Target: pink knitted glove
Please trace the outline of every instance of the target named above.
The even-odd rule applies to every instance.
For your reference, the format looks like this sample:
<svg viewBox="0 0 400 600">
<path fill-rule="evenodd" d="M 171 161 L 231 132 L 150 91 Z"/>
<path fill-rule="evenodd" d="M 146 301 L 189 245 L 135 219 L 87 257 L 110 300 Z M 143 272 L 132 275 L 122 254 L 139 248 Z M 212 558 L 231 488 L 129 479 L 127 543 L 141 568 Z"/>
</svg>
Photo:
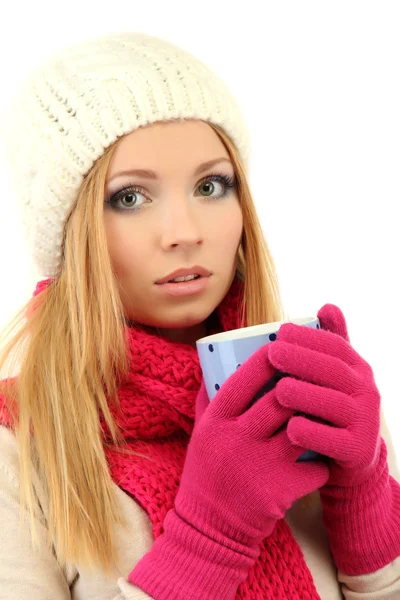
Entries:
<svg viewBox="0 0 400 600">
<path fill-rule="evenodd" d="M 328 532 L 331 550 L 337 567 L 344 573 L 355 575 L 373 572 L 388 564 L 400 555 L 400 484 L 389 474 L 386 445 L 380 434 L 380 395 L 375 383 L 372 368 L 350 345 L 345 318 L 339 308 L 327 303 L 318 313 L 322 329 L 318 330 L 290 323 L 281 325 L 276 341 L 269 345 L 269 357 L 272 364 L 279 370 L 289 375 L 281 379 L 276 386 L 276 396 L 281 405 L 307 414 L 311 417 L 293 416 L 288 423 L 287 431 L 289 439 L 294 443 L 329 457 L 330 478 L 320 490 L 324 524 Z M 316 416 L 320 422 L 312 421 Z"/>
<path fill-rule="evenodd" d="M 278 519 L 282 519 L 294 501 L 321 487 L 329 477 L 328 466 L 319 460 L 311 463 L 295 462 L 305 449 L 291 444 L 287 437 L 285 424 L 295 411 L 279 406 L 275 398 L 275 387 L 260 397 L 256 403 L 251 401 L 277 373 L 267 359 L 268 347 L 264 344 L 225 381 L 210 404 L 203 382 L 197 398 L 195 426 L 188 447 L 181 479 L 174 506 L 165 516 L 163 533 L 156 539 L 150 552 L 141 559 L 128 579 L 158 600 L 229 600 L 235 597 L 237 589 L 260 554 L 260 544 L 273 530 Z"/>
</svg>

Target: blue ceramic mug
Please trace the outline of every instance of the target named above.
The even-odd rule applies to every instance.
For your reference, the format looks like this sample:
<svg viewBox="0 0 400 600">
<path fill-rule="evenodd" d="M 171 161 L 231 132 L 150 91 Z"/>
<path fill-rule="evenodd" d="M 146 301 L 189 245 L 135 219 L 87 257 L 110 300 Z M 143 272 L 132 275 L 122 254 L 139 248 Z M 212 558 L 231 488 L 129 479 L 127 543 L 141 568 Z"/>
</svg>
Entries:
<svg viewBox="0 0 400 600">
<path fill-rule="evenodd" d="M 208 396 L 211 402 L 222 385 L 255 351 L 265 344 L 276 340 L 279 328 L 283 323 L 287 322 L 319 329 L 321 324 L 317 317 L 306 317 L 302 318 L 291 319 L 232 330 L 204 337 L 196 341 L 196 346 Z M 278 372 L 257 394 L 253 399 L 252 404 L 270 390 L 284 374 Z M 308 450 L 299 457 L 297 461 L 308 461 L 321 456 L 312 450 Z"/>
</svg>

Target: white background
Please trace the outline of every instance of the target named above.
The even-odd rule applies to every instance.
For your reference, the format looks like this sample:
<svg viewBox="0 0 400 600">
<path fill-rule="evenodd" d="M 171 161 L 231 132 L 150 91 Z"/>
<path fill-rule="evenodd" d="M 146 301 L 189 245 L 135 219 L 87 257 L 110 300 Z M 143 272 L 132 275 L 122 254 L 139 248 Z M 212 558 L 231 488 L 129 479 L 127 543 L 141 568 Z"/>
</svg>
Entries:
<svg viewBox="0 0 400 600">
<path fill-rule="evenodd" d="M 286 308 L 291 316 L 314 315 L 325 302 L 337 304 L 346 316 L 352 345 L 372 365 L 399 460 L 400 450 L 399 250 L 400 140 L 400 7 L 398 1 L 272 2 L 136 2 L 83 2 L 53 3 L 37 0 L 32 3 L 7 3 L 0 28 L 1 85 L 0 108 L 2 114 L 17 83 L 43 58 L 67 44 L 111 31 L 132 30 L 147 32 L 171 40 L 201 58 L 225 79 L 241 105 L 253 138 L 250 181 L 263 227 L 278 269 Z M 0 273 L 1 279 L 0 328 L 31 295 L 40 278 L 27 253 L 14 206 L 16 199 L 7 179 L 7 167 L 0 155 Z"/>
</svg>

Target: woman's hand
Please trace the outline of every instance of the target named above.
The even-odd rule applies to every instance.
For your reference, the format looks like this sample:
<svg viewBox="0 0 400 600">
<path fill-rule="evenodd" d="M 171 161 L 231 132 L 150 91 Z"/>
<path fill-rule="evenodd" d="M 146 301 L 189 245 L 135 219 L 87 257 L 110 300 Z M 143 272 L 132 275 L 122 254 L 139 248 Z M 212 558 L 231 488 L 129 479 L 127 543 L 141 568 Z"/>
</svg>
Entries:
<svg viewBox="0 0 400 600">
<path fill-rule="evenodd" d="M 308 415 L 290 417 L 286 432 L 292 443 L 328 456 L 330 476 L 327 482 L 320 490 L 324 523 L 328 531 L 331 550 L 338 568 L 349 575 L 373 572 L 400 556 L 400 484 L 389 475 L 386 444 L 380 434 L 380 394 L 375 383 L 372 368 L 355 350 L 350 343 L 345 317 L 339 308 L 331 304 L 325 304 L 318 313 L 322 329 L 318 330 L 290 323 L 283 324 L 278 331 L 277 340 L 269 345 L 269 360 L 276 369 L 286 374 L 276 385 L 276 398 L 283 407 L 294 409 Z"/>
<path fill-rule="evenodd" d="M 276 386 L 277 398 L 281 405 L 320 418 L 324 423 L 314 421 L 302 416 L 295 416 L 290 419 L 287 431 L 289 439 L 294 443 L 320 453 L 332 459 L 330 466 L 330 478 L 326 485 L 338 485 L 348 487 L 361 484 L 374 475 L 378 464 L 383 440 L 380 435 L 380 394 L 375 383 L 372 368 L 350 345 L 345 318 L 338 307 L 327 304 L 318 313 L 322 329 L 315 329 L 290 323 L 283 324 L 279 329 L 277 340 L 269 345 L 269 358 L 275 368 L 289 375 L 281 379 Z"/>
</svg>

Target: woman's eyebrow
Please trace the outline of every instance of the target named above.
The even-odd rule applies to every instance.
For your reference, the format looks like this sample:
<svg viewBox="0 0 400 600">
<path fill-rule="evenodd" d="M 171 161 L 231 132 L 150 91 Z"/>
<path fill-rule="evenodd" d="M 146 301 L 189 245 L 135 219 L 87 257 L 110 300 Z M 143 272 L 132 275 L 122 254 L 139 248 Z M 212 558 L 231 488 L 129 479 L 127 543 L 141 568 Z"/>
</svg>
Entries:
<svg viewBox="0 0 400 600">
<path fill-rule="evenodd" d="M 109 182 L 118 177 L 124 175 L 130 175 L 134 174 L 146 178 L 156 180 L 158 179 L 158 175 L 155 171 L 144 169 L 131 169 L 129 170 L 121 171 L 113 175 L 108 181 Z M 198 175 L 218 163 L 225 161 L 232 165 L 232 162 L 228 158 L 222 157 L 205 162 L 200 164 L 195 171 L 193 175 Z"/>
</svg>

